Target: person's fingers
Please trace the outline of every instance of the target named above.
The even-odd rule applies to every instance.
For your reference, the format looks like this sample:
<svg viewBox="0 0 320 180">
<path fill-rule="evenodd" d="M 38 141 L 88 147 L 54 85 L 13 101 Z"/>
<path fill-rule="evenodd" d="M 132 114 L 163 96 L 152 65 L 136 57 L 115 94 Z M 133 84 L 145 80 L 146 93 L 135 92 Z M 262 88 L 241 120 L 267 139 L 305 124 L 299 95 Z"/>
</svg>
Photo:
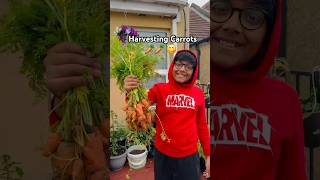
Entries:
<svg viewBox="0 0 320 180">
<path fill-rule="evenodd" d="M 54 94 L 59 97 L 61 97 L 63 93 L 72 88 L 81 86 L 88 85 L 88 82 L 81 76 L 70 76 L 72 77 L 68 77 L 49 79 L 47 81 L 48 89 Z"/>
<path fill-rule="evenodd" d="M 206 178 L 210 177 L 209 176 L 209 174 L 205 171 L 204 173 L 203 171 L 203 176 Z"/>
<path fill-rule="evenodd" d="M 136 85 L 137 85 L 141 82 L 137 79 L 127 79 L 124 81 L 126 85 L 133 85 L 131 84 Z"/>
<path fill-rule="evenodd" d="M 126 82 L 126 86 L 136 86 L 136 88 L 139 84 L 139 82 L 133 81 L 129 81 L 131 82 Z"/>
<path fill-rule="evenodd" d="M 96 77 L 99 77 L 101 74 L 100 70 L 91 68 L 87 66 L 76 64 L 64 64 L 66 65 L 55 66 L 51 66 L 51 67 L 47 69 L 46 74 L 48 79 L 51 78 L 72 77 L 70 76 L 82 76 L 87 72 Z"/>
<path fill-rule="evenodd" d="M 50 65 L 54 65 L 71 64 L 79 64 L 89 66 L 93 66 L 93 65 L 98 62 L 95 59 L 86 57 L 87 56 L 77 54 L 69 53 L 58 53 L 60 54 L 56 54 L 48 55 L 44 61 L 44 63 L 46 66 L 47 67 Z"/>
<path fill-rule="evenodd" d="M 125 78 L 134 79 L 139 79 L 135 76 L 133 75 L 129 75 Z"/>
<path fill-rule="evenodd" d="M 127 90 L 131 90 L 137 88 L 139 86 L 126 86 L 125 89 Z"/>
<path fill-rule="evenodd" d="M 83 55 L 88 55 L 86 56 L 90 57 L 90 53 L 88 51 L 77 44 L 70 42 L 63 42 L 61 43 L 60 43 L 51 48 L 48 52 L 48 54 L 55 53 L 73 53 Z"/>
<path fill-rule="evenodd" d="M 139 79 L 137 77 L 133 76 L 131 76 L 133 77 L 129 76 L 125 78 L 124 81 L 125 83 L 130 82 L 135 82 L 139 83 Z"/>
</svg>

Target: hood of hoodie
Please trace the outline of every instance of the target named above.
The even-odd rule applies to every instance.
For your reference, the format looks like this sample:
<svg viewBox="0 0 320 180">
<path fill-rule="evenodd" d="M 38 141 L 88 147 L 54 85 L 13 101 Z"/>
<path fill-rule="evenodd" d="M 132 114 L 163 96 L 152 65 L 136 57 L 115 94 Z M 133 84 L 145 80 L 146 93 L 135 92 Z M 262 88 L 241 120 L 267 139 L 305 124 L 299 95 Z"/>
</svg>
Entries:
<svg viewBox="0 0 320 180">
<path fill-rule="evenodd" d="M 279 48 L 281 29 L 281 0 L 276 0 L 276 15 L 273 28 L 269 37 L 265 37 L 271 39 L 268 42 L 267 48 L 264 54 L 260 60 L 260 63 L 258 67 L 254 70 L 249 71 L 247 70 L 241 69 L 226 73 L 217 71 L 212 68 L 211 78 L 212 80 L 216 80 L 221 78 L 231 80 L 235 80 L 239 81 L 243 80 L 247 81 L 249 80 L 255 81 L 265 77 L 273 64 L 276 56 L 278 52 Z"/>
<path fill-rule="evenodd" d="M 170 84 L 176 87 L 181 87 L 188 88 L 193 87 L 197 79 L 198 73 L 198 59 L 197 57 L 192 51 L 188 50 L 181 50 L 177 52 L 173 60 L 170 65 L 169 71 L 168 72 L 168 76 L 169 84 Z M 184 84 L 178 83 L 176 82 L 173 77 L 173 71 L 174 63 L 176 59 L 178 54 L 182 52 L 188 52 L 190 53 L 195 57 L 196 61 L 196 66 L 194 70 L 193 74 L 191 78 L 192 80 L 190 81 L 189 79 L 188 83 L 182 83 Z"/>
</svg>

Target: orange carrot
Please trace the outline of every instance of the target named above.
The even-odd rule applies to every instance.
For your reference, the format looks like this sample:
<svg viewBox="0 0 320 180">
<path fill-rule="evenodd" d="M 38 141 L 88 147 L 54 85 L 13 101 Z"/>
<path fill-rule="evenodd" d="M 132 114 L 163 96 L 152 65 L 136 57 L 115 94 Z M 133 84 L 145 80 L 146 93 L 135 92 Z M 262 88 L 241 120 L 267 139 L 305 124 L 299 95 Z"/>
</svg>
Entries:
<svg viewBox="0 0 320 180">
<path fill-rule="evenodd" d="M 103 121 L 100 125 L 99 129 L 101 133 L 105 138 L 109 139 L 110 124 L 110 123 L 109 119 L 107 119 Z"/>
<path fill-rule="evenodd" d="M 52 165 L 59 173 L 59 171 L 61 172 L 65 170 L 65 174 L 67 177 L 72 176 L 73 167 L 71 163 L 70 165 L 70 159 L 73 159 L 75 156 L 76 151 L 74 150 L 76 149 L 75 144 L 62 142 L 55 153 L 55 155 L 52 159 Z M 55 158 L 58 157 L 60 158 Z"/>
<path fill-rule="evenodd" d="M 146 116 L 145 115 L 141 115 L 143 116 L 138 117 L 138 122 L 144 122 L 146 120 Z"/>
<path fill-rule="evenodd" d="M 136 111 L 131 111 L 131 113 L 129 117 L 133 120 L 134 119 L 136 119 Z"/>
<path fill-rule="evenodd" d="M 144 107 L 148 109 L 150 107 L 149 103 L 146 99 L 142 99 L 141 102 L 142 103 Z"/>
<path fill-rule="evenodd" d="M 104 137 L 104 135 L 102 135 L 101 131 L 98 129 L 96 127 L 94 131 L 96 135 L 100 138 L 103 143 L 104 146 L 109 145 L 109 138 Z"/>
<path fill-rule="evenodd" d="M 125 102 L 125 104 L 123 108 L 124 111 L 128 111 L 128 107 L 129 107 L 127 102 Z"/>
<path fill-rule="evenodd" d="M 138 130 L 138 127 L 136 123 L 134 123 L 133 126 L 134 130 Z"/>
<path fill-rule="evenodd" d="M 55 132 L 56 133 L 52 133 L 49 135 L 47 143 L 43 149 L 42 155 L 46 157 L 48 157 L 53 153 L 57 151 L 57 149 L 63 138 L 61 133 Z"/>
<path fill-rule="evenodd" d="M 93 134 L 89 134 L 87 140 L 86 138 L 86 143 L 84 148 L 83 151 L 85 157 L 86 171 L 90 173 L 91 173 L 105 169 L 106 165 L 107 164 L 105 155 L 102 141 L 100 139 L 97 135 Z"/>
<path fill-rule="evenodd" d="M 73 180 L 84 179 L 83 169 L 84 165 L 82 160 L 80 159 L 76 159 L 78 160 L 75 160 L 73 164 L 72 177 Z"/>
<path fill-rule="evenodd" d="M 138 103 L 136 107 L 136 109 L 138 117 L 142 116 L 143 114 L 143 105 L 140 103 Z"/>
<path fill-rule="evenodd" d="M 126 123 L 128 124 L 128 128 L 131 129 L 132 127 L 131 123 L 130 122 Z"/>
<path fill-rule="evenodd" d="M 147 121 L 150 125 L 152 121 L 152 114 L 149 112 L 148 111 L 146 118 Z"/>
<path fill-rule="evenodd" d="M 132 118 L 134 112 L 135 111 L 132 110 L 128 111 L 128 116 L 131 120 Z"/>
<path fill-rule="evenodd" d="M 147 128 L 146 124 L 143 122 L 142 121 L 141 126 L 143 129 L 144 130 L 148 129 Z"/>
</svg>

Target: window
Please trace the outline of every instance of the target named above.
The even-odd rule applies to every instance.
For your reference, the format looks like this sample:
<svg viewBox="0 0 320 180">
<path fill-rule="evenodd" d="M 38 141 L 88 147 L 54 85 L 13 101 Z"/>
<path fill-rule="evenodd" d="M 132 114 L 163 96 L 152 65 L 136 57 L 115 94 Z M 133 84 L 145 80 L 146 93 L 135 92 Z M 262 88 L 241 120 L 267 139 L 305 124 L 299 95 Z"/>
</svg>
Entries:
<svg viewBox="0 0 320 180">
<path fill-rule="evenodd" d="M 168 80 L 168 76 L 167 78 L 168 71 L 170 64 L 167 53 L 166 49 L 167 45 L 165 44 L 164 43 L 165 47 L 161 50 L 160 54 L 161 52 L 164 56 L 164 60 L 161 60 L 159 64 L 157 64 L 156 69 L 156 71 L 159 75 L 149 80 L 146 84 L 146 88 L 150 88 L 155 84 L 161 82 L 167 82 Z M 137 28 L 137 30 L 139 34 L 139 36 L 144 37 L 150 37 L 157 36 L 157 35 L 161 37 L 168 37 L 168 33 L 162 30 L 155 30 L 141 29 Z M 159 47 L 162 44 L 160 43 L 152 43 L 154 45 L 155 49 Z M 146 44 L 146 47 L 150 45 L 151 43 L 147 43 L 149 44 Z"/>
</svg>

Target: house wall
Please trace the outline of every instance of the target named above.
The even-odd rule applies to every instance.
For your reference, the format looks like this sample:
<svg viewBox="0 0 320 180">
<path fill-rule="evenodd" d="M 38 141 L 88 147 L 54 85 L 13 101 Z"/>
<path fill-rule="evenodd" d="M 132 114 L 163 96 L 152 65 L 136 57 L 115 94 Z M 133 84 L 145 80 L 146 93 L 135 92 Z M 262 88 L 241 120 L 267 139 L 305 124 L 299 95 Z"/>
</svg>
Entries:
<svg viewBox="0 0 320 180">
<path fill-rule="evenodd" d="M 202 84 L 205 84 L 210 83 L 210 42 L 208 42 L 201 44 L 199 47 L 201 52 L 199 61 L 200 65 L 199 68 L 200 70 L 199 79 Z M 190 49 L 195 52 L 197 52 L 194 46 Z"/>
<path fill-rule="evenodd" d="M 140 28 L 157 29 L 157 30 L 162 29 L 171 33 L 172 29 L 172 18 L 148 15 L 141 16 L 134 14 L 128 14 L 117 12 L 111 12 L 110 29 L 110 33 L 114 33 L 116 28 L 122 25 L 126 25 L 131 26 L 136 28 Z M 111 109 L 117 114 L 120 120 L 125 120 L 125 114 L 122 108 L 124 105 L 124 100 L 125 98 L 123 93 L 122 95 L 116 83 L 116 79 L 112 78 L 110 80 L 110 105 Z M 177 36 L 184 36 L 184 16 L 181 11 L 181 19 L 177 26 Z M 185 8 L 186 15 L 187 19 L 189 16 L 189 12 L 188 8 Z M 182 49 L 184 48 L 183 44 L 178 44 L 178 50 Z M 173 57 L 172 55 L 168 58 L 172 61 Z M 188 30 L 187 35 L 188 37 Z M 188 45 L 187 48 L 188 50 Z"/>
<path fill-rule="evenodd" d="M 5 154 L 9 154 L 14 161 L 20 162 L 25 174 L 23 180 L 49 179 L 51 172 L 50 164 L 48 159 L 42 158 L 40 149 L 46 140 L 48 129 L 48 100 L 46 99 L 37 104 L 33 104 L 34 100 L 34 94 L 28 86 L 28 79 L 20 74 L 19 70 L 22 60 L 19 58 L 20 54 L 0 54 L 0 83 L 2 81 L 0 97 L 1 120 L 0 131 L 0 155 Z M 0 16 L 6 11 L 8 3 L 4 0 L 0 0 Z"/>
</svg>

